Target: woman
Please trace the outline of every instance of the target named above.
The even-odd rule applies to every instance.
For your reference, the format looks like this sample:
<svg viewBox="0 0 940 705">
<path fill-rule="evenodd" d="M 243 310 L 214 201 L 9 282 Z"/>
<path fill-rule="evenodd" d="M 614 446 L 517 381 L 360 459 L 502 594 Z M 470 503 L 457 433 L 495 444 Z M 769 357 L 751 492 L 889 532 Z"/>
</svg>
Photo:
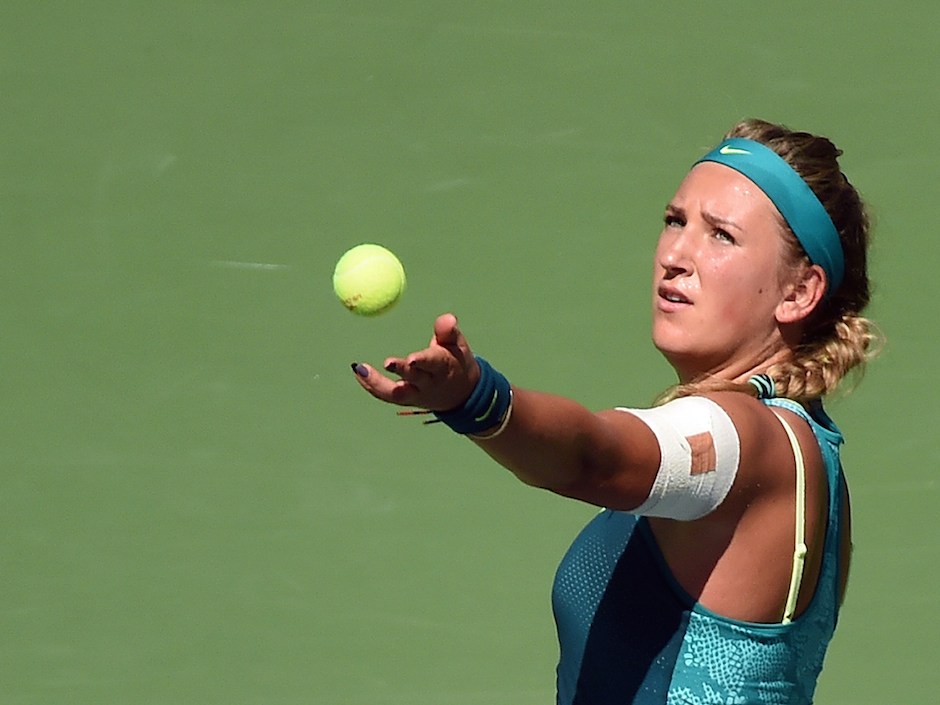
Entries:
<svg viewBox="0 0 940 705">
<path fill-rule="evenodd" d="M 850 509 L 838 453 L 843 437 L 823 410 L 820 399 L 835 389 L 849 370 L 863 365 L 874 340 L 870 323 L 860 315 L 870 299 L 866 267 L 868 221 L 859 195 L 839 170 L 837 149 L 829 140 L 758 120 L 738 123 L 716 148 L 693 166 L 667 207 L 654 261 L 652 340 L 677 372 L 678 382 L 652 410 L 619 408 L 594 413 L 571 400 L 515 387 L 472 351 L 452 315 L 438 317 L 429 348 L 384 362 L 393 379 L 364 364 L 352 365 L 363 388 L 382 401 L 421 408 L 470 439 L 524 482 L 605 508 L 575 540 L 558 571 L 552 597 L 561 649 L 558 671 L 558 704 L 575 703 L 810 703 L 844 593 L 850 554 Z"/>
</svg>

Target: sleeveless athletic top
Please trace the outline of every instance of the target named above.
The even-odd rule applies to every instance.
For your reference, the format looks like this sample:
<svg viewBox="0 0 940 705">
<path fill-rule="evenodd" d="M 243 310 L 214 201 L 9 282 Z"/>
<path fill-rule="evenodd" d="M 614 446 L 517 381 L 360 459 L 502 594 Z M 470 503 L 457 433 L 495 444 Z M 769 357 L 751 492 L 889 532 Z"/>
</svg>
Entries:
<svg viewBox="0 0 940 705">
<path fill-rule="evenodd" d="M 557 670 L 557 705 L 802 705 L 811 703 L 826 650 L 838 618 L 843 474 L 839 457 L 842 435 L 818 403 L 808 412 L 800 405 L 787 399 L 761 399 L 765 405 L 788 408 L 809 422 L 820 448 L 828 480 L 829 510 L 821 568 L 813 598 L 805 611 L 790 623 L 764 624 L 738 621 L 710 612 L 685 592 L 672 575 L 645 518 L 619 511 L 603 510 L 580 533 L 561 562 L 555 578 L 552 600 L 560 647 L 560 658 Z"/>
</svg>

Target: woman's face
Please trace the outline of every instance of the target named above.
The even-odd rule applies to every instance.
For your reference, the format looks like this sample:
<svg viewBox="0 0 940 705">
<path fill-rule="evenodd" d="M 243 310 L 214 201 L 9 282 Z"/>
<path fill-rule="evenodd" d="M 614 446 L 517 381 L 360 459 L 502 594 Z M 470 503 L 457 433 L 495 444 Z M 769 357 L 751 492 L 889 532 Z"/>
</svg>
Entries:
<svg viewBox="0 0 940 705">
<path fill-rule="evenodd" d="M 687 382 L 706 372 L 727 379 L 741 380 L 779 354 L 784 347 L 774 311 L 784 297 L 782 280 L 784 249 L 782 218 L 769 198 L 751 181 L 733 169 L 709 161 L 693 167 L 666 208 L 664 226 L 656 249 L 653 284 L 653 342 L 678 372 L 680 381 Z"/>
</svg>

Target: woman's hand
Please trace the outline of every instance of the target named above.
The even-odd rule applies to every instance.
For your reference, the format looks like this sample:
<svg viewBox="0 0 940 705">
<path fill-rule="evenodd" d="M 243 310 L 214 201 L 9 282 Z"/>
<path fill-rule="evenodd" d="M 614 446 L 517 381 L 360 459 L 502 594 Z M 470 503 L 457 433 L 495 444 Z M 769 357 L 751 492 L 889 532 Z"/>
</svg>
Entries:
<svg viewBox="0 0 940 705">
<path fill-rule="evenodd" d="M 437 318 L 434 325 L 434 334 L 428 347 L 404 357 L 388 357 L 384 363 L 385 370 L 398 376 L 398 381 L 388 377 L 366 364 L 358 363 L 352 365 L 360 385 L 373 396 L 383 401 L 397 405 L 417 407 L 434 411 L 447 411 L 461 406 L 469 397 L 477 383 L 480 375 L 479 367 L 464 336 L 459 329 L 456 317 L 452 314 L 444 314 Z"/>
<path fill-rule="evenodd" d="M 639 506 L 648 496 L 659 466 L 660 450 L 657 438 L 646 424 L 635 415 L 613 410 L 594 413 L 575 401 L 555 395 L 513 387 L 511 423 L 493 438 L 468 436 L 495 460 L 528 484 L 604 507 L 627 510 Z M 427 348 L 403 357 L 388 357 L 384 363 L 385 370 L 400 378 L 394 379 L 366 364 L 353 364 L 357 380 L 372 396 L 389 403 L 441 412 L 454 410 L 464 405 L 477 385 L 481 374 L 480 367 L 452 313 L 436 318 L 433 336 Z"/>
</svg>

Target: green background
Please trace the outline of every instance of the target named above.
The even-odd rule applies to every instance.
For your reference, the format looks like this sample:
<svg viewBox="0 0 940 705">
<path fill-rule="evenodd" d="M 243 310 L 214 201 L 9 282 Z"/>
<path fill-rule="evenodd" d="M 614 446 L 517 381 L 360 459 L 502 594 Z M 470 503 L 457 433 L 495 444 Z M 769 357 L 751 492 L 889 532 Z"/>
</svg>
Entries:
<svg viewBox="0 0 940 705">
<path fill-rule="evenodd" d="M 873 316 L 889 344 L 857 391 L 830 406 L 849 439 L 844 456 L 854 492 L 856 555 L 848 601 L 818 689 L 818 703 L 859 705 L 932 702 L 940 639 L 936 589 L 940 575 L 936 361 L 937 227 L 939 5 L 933 2 L 720 2 L 353 1 L 5 2 L 0 7 L 0 205 L 3 297 L 0 336 L 0 702 L 5 704 L 138 705 L 474 705 L 552 703 L 556 647 L 548 597 L 556 562 L 593 509 L 522 486 L 465 442 L 373 402 L 356 385 L 348 364 L 423 347 L 437 313 L 455 311 L 472 343 L 517 383 L 573 396 L 593 408 L 646 403 L 673 378 L 649 342 L 649 269 L 662 209 L 690 164 L 740 117 L 759 116 L 831 136 L 845 151 L 844 168 L 871 204 L 875 219 Z M 330 292 L 332 265 L 345 249 L 364 240 L 384 243 L 399 253 L 410 275 L 406 298 L 387 316 L 367 321 L 346 313 Z"/>
</svg>

